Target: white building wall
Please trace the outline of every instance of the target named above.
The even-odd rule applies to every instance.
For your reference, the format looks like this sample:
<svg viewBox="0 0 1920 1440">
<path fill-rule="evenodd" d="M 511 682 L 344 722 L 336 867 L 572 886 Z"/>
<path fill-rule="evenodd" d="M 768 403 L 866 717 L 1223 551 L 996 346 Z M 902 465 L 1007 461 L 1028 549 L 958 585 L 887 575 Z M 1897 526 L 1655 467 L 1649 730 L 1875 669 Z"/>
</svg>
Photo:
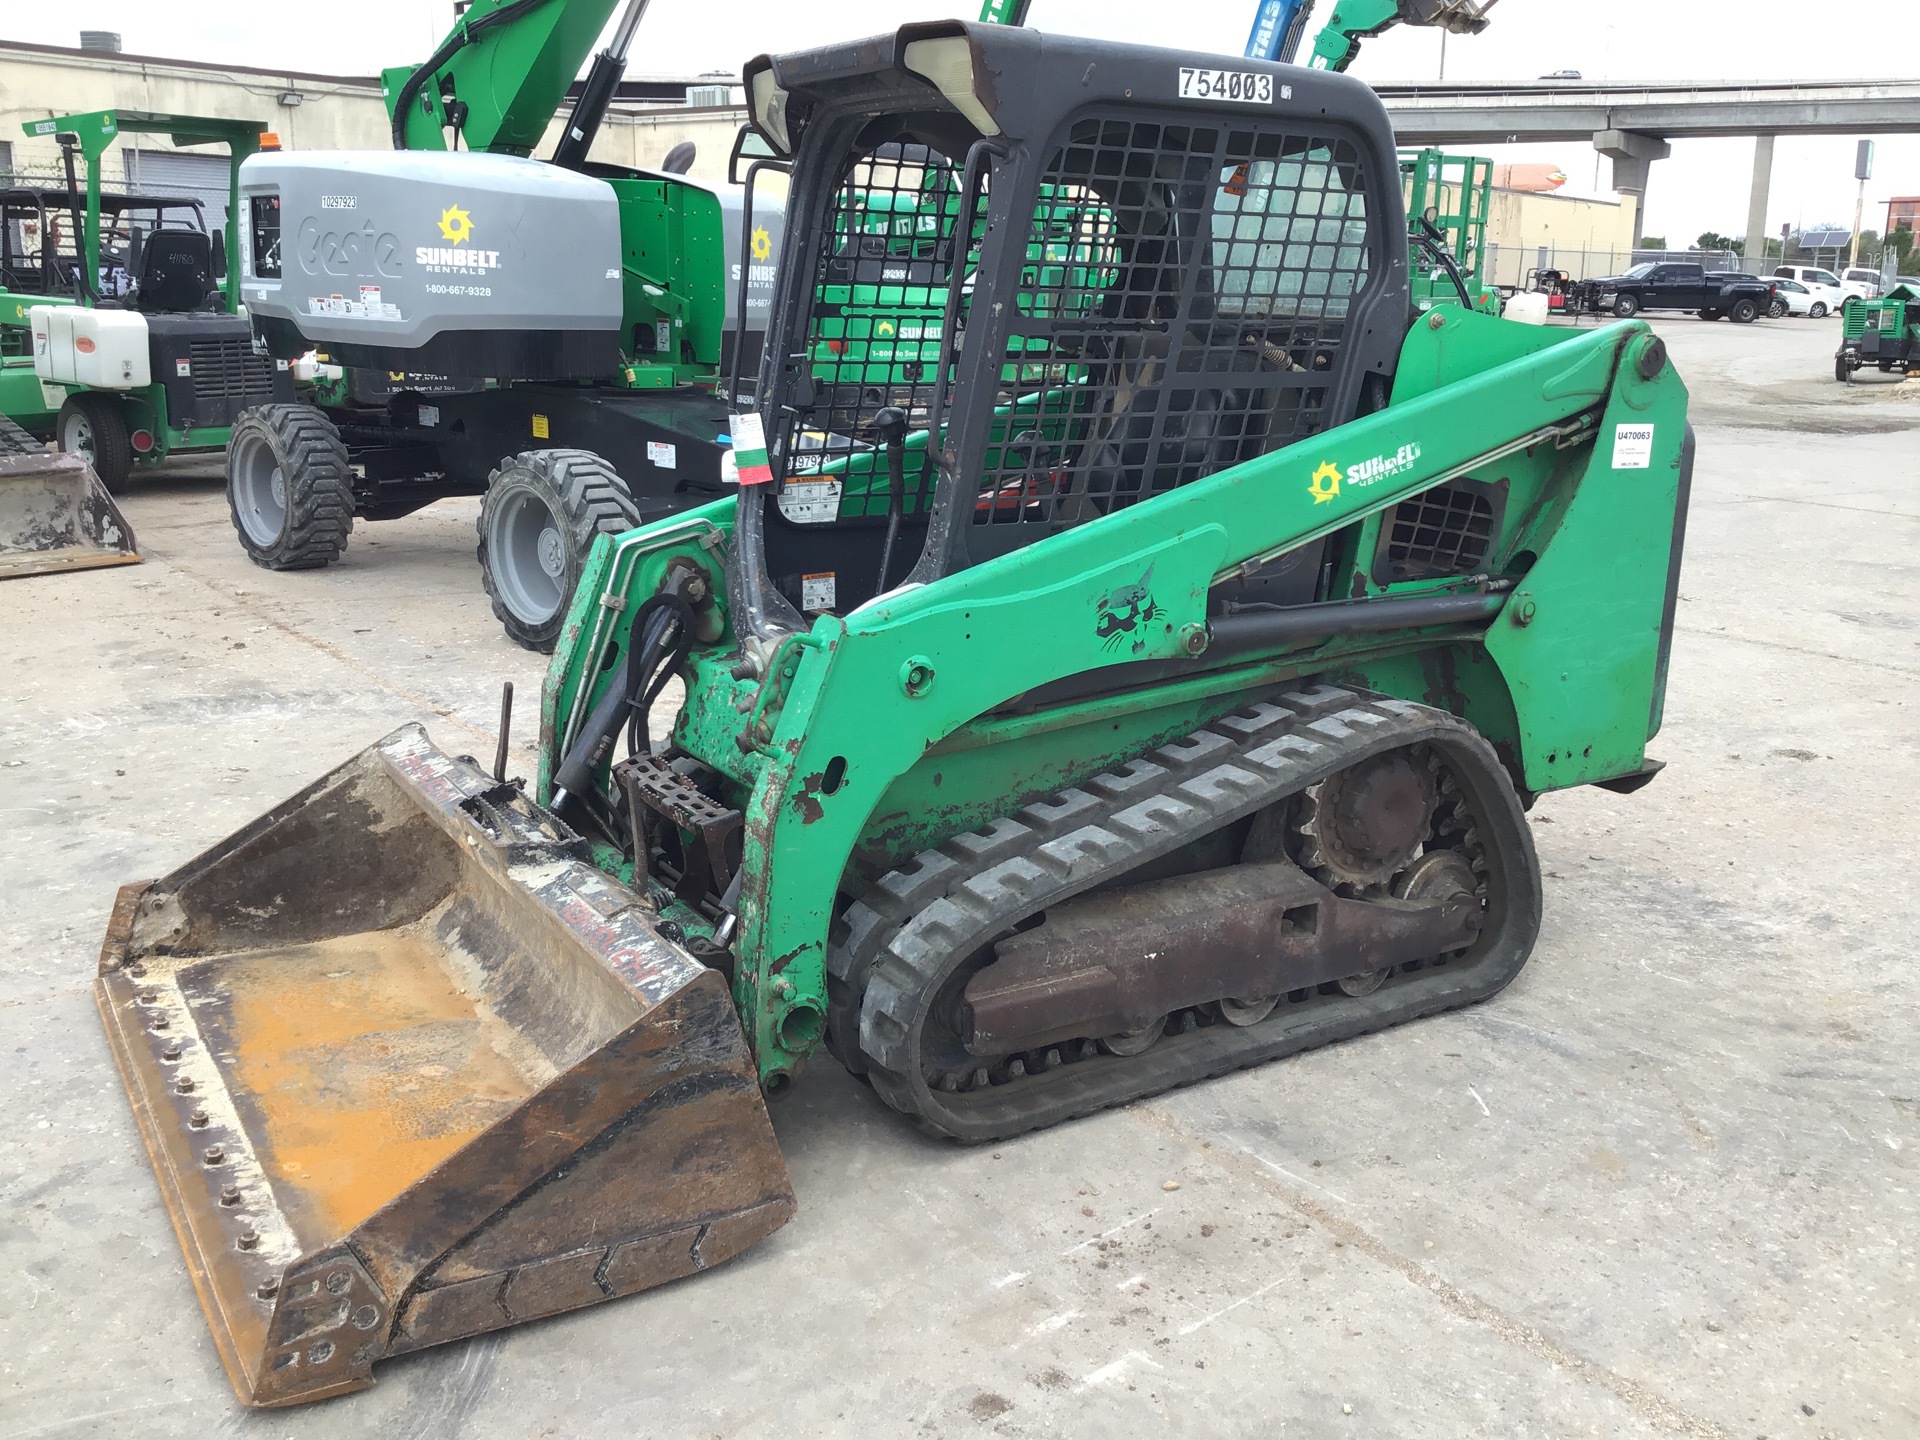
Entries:
<svg viewBox="0 0 1920 1440">
<path fill-rule="evenodd" d="M 377 78 L 225 70 L 193 63 L 0 43 L 0 138 L 11 143 L 14 173 L 53 180 L 60 175 L 60 151 L 51 139 L 25 136 L 23 123 L 59 115 L 111 108 L 255 120 L 278 135 L 285 149 L 390 149 L 389 125 Z M 593 159 L 644 168 L 654 166 L 681 140 L 692 140 L 698 149 L 693 175 L 722 180 L 734 135 L 745 117 L 743 109 L 652 108 L 611 112 L 594 148 Z M 109 153 L 102 174 L 112 184 L 122 183 L 126 172 L 119 154 Z M 138 136 L 137 144 L 144 150 L 174 149 L 164 136 Z M 560 134 L 557 120 L 537 153 L 550 153 Z M 279 97 L 298 94 L 299 105 L 283 106 Z M 219 153 L 219 147 L 198 147 L 196 153 Z"/>
</svg>

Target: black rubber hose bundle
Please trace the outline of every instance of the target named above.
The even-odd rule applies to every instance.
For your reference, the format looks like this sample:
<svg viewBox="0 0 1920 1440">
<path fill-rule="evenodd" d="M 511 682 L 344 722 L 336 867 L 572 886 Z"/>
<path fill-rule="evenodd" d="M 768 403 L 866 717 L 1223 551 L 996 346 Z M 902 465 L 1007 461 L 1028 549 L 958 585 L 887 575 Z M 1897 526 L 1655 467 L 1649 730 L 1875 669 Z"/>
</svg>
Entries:
<svg viewBox="0 0 1920 1440">
<path fill-rule="evenodd" d="M 638 754 L 646 741 L 646 716 L 651 705 L 683 663 L 692 643 L 693 618 L 690 606 L 678 595 L 656 594 L 637 607 L 629 627 L 625 662 L 620 675 L 596 703 L 554 774 L 555 804 L 568 796 L 585 797 L 593 792 L 595 775 L 623 727 L 627 730 L 629 754 Z"/>
</svg>

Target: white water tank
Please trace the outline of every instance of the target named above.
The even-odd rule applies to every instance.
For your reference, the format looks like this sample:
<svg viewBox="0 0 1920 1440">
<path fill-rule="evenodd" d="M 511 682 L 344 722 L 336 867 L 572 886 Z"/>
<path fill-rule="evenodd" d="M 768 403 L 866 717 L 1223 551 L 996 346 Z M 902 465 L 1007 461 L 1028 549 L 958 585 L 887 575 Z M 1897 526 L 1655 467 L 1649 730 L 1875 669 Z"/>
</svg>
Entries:
<svg viewBox="0 0 1920 1440">
<path fill-rule="evenodd" d="M 35 305 L 29 308 L 36 375 L 43 381 L 101 389 L 137 389 L 150 384 L 148 329 L 144 318 L 135 312 L 72 306 Z"/>
<path fill-rule="evenodd" d="M 1507 300 L 1502 312 L 1503 318 L 1527 324 L 1542 325 L 1547 323 L 1550 313 L 1550 298 L 1546 293 L 1537 291 L 1524 291 L 1515 294 Z"/>
</svg>

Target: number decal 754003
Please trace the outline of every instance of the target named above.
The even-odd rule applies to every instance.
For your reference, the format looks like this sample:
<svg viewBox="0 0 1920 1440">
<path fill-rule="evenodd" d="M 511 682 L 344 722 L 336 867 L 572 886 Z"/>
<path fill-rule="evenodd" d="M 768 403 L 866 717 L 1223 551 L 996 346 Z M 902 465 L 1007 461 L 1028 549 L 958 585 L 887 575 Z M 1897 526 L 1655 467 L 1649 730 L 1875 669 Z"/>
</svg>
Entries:
<svg viewBox="0 0 1920 1440">
<path fill-rule="evenodd" d="M 1180 98 L 1264 104 L 1273 104 L 1275 97 L 1274 79 L 1272 74 L 1180 66 L 1178 90 Z M 1291 99 L 1291 86 L 1278 86 L 1280 99 Z"/>
</svg>

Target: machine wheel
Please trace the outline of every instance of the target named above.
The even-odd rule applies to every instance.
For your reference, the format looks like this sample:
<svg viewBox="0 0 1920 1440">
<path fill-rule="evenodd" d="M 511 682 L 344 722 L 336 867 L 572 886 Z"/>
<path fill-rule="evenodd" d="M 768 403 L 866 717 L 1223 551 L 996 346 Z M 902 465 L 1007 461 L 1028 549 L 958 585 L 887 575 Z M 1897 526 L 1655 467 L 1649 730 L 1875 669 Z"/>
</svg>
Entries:
<svg viewBox="0 0 1920 1440">
<path fill-rule="evenodd" d="M 1629 319 L 1638 314 L 1641 308 L 1640 302 L 1636 296 L 1629 294 L 1622 294 L 1616 297 L 1613 308 L 1613 312 L 1617 318 Z"/>
<path fill-rule="evenodd" d="M 1834 371 L 1836 382 L 1850 383 L 1853 368 L 1850 364 L 1846 354 L 1835 357 Z"/>
<path fill-rule="evenodd" d="M 1699 318 L 1708 321 L 1716 321 L 1721 318 L 1721 312 L 1710 308 L 1702 309 L 1697 312 Z"/>
<path fill-rule="evenodd" d="M 1767 312 L 1768 317 L 1776 319 L 1783 318 L 1789 313 L 1789 307 L 1784 299 L 1776 297 L 1770 302 Z"/>
<path fill-rule="evenodd" d="M 227 451 L 227 492 L 232 522 L 244 550 L 256 565 L 275 571 L 321 568 L 338 558 L 347 546 L 353 519 L 352 475 L 347 450 L 334 426 L 319 409 L 308 405 L 279 403 L 245 411 L 233 429 Z"/>
<path fill-rule="evenodd" d="M 117 400 L 94 392 L 71 395 L 57 413 L 56 434 L 60 451 L 78 456 L 89 464 L 109 494 L 118 495 L 125 491 L 134 461 L 130 433 Z"/>
<path fill-rule="evenodd" d="M 570 600 L 595 539 L 602 534 L 617 534 L 638 526 L 641 517 L 625 482 L 604 459 L 586 450 L 562 449 L 526 452 L 509 458 L 491 474 L 477 527 L 482 581 L 495 615 L 516 644 L 547 654 L 554 649 Z"/>
<path fill-rule="evenodd" d="M 1729 312 L 1730 319 L 1737 324 L 1745 324 L 1753 322 L 1759 314 L 1759 306 L 1753 299 L 1743 299 L 1735 301 Z"/>
<path fill-rule="evenodd" d="M 1810 307 L 1809 316 L 1816 320 L 1825 318 L 1829 312 L 1824 302 L 1814 301 Z"/>
</svg>

